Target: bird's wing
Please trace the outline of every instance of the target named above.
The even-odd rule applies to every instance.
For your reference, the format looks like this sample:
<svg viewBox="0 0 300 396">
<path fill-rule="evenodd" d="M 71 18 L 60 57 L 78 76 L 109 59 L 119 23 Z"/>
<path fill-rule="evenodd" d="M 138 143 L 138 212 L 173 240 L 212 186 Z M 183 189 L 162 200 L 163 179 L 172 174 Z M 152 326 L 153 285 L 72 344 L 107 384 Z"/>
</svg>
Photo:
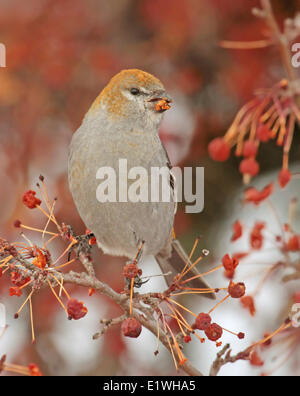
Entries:
<svg viewBox="0 0 300 396">
<path fill-rule="evenodd" d="M 166 158 L 166 164 L 170 171 L 170 185 L 174 203 L 175 203 L 174 210 L 174 214 L 176 214 L 178 205 L 178 203 L 176 191 L 176 179 L 173 173 L 172 172 L 172 165 L 165 147 L 164 146 L 162 142 L 161 143 L 162 147 L 164 151 Z"/>
</svg>

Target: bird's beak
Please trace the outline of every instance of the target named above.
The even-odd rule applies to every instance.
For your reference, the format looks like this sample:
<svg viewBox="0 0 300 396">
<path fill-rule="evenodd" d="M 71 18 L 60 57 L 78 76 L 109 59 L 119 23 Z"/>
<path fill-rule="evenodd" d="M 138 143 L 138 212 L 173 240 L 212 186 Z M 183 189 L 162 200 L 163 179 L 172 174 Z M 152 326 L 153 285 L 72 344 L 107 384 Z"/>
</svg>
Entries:
<svg viewBox="0 0 300 396">
<path fill-rule="evenodd" d="M 150 102 L 154 102 L 155 104 L 155 110 L 161 112 L 163 112 L 171 108 L 170 103 L 172 103 L 172 99 L 171 98 L 168 94 L 164 93 L 162 95 L 158 95 L 153 97 L 148 101 Z"/>
<path fill-rule="evenodd" d="M 171 98 L 168 94 L 164 93 L 162 94 L 153 96 L 149 101 L 152 102 L 156 102 L 162 100 L 163 100 L 168 103 L 172 103 L 172 99 Z"/>
</svg>

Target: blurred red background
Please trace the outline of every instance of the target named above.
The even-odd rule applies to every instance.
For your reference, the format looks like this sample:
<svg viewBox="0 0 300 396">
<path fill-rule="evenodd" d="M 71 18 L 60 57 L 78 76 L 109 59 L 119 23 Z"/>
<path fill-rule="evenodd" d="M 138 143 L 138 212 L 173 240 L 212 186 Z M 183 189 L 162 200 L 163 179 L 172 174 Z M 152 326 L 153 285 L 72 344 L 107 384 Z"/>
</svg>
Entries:
<svg viewBox="0 0 300 396">
<path fill-rule="evenodd" d="M 72 133 L 76 130 L 93 100 L 114 74 L 125 68 L 139 68 L 157 75 L 174 97 L 176 107 L 163 124 L 161 134 L 174 164 L 206 166 L 205 213 L 189 216 L 180 209 L 176 219 L 176 231 L 187 247 L 191 245 L 195 235 L 203 234 L 203 244 L 210 249 L 215 245 L 212 226 L 227 216 L 223 197 L 230 198 L 241 184 L 235 158 L 224 164 L 216 164 L 207 158 L 207 144 L 213 137 L 224 134 L 237 110 L 251 97 L 255 89 L 270 86 L 283 76 L 277 49 L 245 51 L 224 50 L 218 47 L 219 40 L 257 40 L 265 37 L 266 28 L 261 20 L 251 15 L 251 7 L 260 5 L 258 1 L 234 2 L 227 0 L 212 0 L 208 2 L 193 0 L 125 0 L 110 2 L 103 0 L 26 0 L 2 0 L 0 4 L 0 41 L 5 44 L 7 52 L 7 67 L 0 70 L 0 236 L 12 240 L 19 239 L 19 231 L 13 227 L 14 220 L 21 219 L 24 223 L 44 227 L 44 219 L 23 207 L 21 197 L 24 191 L 34 187 L 39 175 L 44 174 L 51 197 L 58 197 L 57 219 L 73 226 L 78 234 L 84 233 L 85 228 L 78 216 L 68 189 L 66 172 L 68 148 Z M 46 374 L 80 373 L 107 374 L 124 373 L 122 360 L 126 354 L 130 362 L 130 351 L 117 330 L 107 333 L 104 344 L 94 344 L 99 350 L 99 362 L 92 367 L 65 368 L 68 361 L 50 336 L 52 327 L 57 332 L 57 321 L 54 317 L 59 307 L 47 290 L 35 299 L 36 332 L 43 334 L 41 345 L 30 346 L 26 317 L 22 332 L 26 338 L 14 352 L 15 359 L 24 364 L 32 360 L 38 363 Z M 99 266 L 99 276 L 118 290 L 122 287 L 121 266 L 124 260 L 105 257 L 105 261 L 98 252 L 96 257 L 100 263 L 109 262 L 109 266 Z M 261 153 L 262 170 L 266 171 L 280 165 L 281 152 L 277 147 L 265 147 Z M 275 0 L 273 4 L 277 17 L 281 21 L 297 12 L 298 1 Z M 115 316 L 119 309 L 103 298 L 94 296 L 96 306 L 100 304 L 106 316 Z M 0 282 L 1 301 L 7 299 L 7 288 Z M 148 369 L 145 363 L 140 372 L 155 374 L 155 368 Z M 83 332 L 81 337 L 91 337 L 90 333 Z M 19 325 L 10 320 L 11 328 Z M 41 352 L 41 348 L 48 351 L 47 356 Z M 0 350 L 6 350 L 2 342 Z M 173 370 L 165 368 L 167 374 Z"/>
</svg>

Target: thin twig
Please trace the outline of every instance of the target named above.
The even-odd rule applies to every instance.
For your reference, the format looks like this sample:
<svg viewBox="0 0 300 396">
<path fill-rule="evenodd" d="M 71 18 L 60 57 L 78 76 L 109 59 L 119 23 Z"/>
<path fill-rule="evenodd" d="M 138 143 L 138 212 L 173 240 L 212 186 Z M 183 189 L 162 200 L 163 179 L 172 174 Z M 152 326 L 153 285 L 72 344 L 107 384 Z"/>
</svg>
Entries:
<svg viewBox="0 0 300 396">
<path fill-rule="evenodd" d="M 285 68 L 288 77 L 290 81 L 294 81 L 298 78 L 295 70 L 292 65 L 291 59 L 291 55 L 289 47 L 289 43 L 285 35 L 281 32 L 275 17 L 271 4 L 271 0 L 261 0 L 262 7 L 264 11 L 266 20 L 270 28 L 279 47 L 282 58 L 283 64 Z"/>
<path fill-rule="evenodd" d="M 226 344 L 222 350 L 218 353 L 216 359 L 213 363 L 211 367 L 210 374 L 208 375 L 213 376 L 217 376 L 221 368 L 228 363 L 234 363 L 239 360 L 249 360 L 249 355 L 252 349 L 248 348 L 245 351 L 241 352 L 234 356 L 231 356 L 231 353 L 230 344 Z"/>
</svg>

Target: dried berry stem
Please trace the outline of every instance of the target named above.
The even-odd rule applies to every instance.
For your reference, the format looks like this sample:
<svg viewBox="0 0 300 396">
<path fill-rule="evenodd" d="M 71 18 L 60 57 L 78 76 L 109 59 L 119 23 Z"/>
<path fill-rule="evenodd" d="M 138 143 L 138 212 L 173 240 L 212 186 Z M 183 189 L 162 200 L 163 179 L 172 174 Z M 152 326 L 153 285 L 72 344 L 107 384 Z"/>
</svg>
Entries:
<svg viewBox="0 0 300 396">
<path fill-rule="evenodd" d="M 288 77 L 290 81 L 294 81 L 298 78 L 295 70 L 292 65 L 291 60 L 291 55 L 289 47 L 289 43 L 285 35 L 281 32 L 273 12 L 272 6 L 270 0 L 261 0 L 262 8 L 263 8 L 266 20 L 270 28 L 274 35 L 274 39 L 275 39 L 279 47 L 282 58 L 283 64 L 285 68 Z"/>
</svg>

